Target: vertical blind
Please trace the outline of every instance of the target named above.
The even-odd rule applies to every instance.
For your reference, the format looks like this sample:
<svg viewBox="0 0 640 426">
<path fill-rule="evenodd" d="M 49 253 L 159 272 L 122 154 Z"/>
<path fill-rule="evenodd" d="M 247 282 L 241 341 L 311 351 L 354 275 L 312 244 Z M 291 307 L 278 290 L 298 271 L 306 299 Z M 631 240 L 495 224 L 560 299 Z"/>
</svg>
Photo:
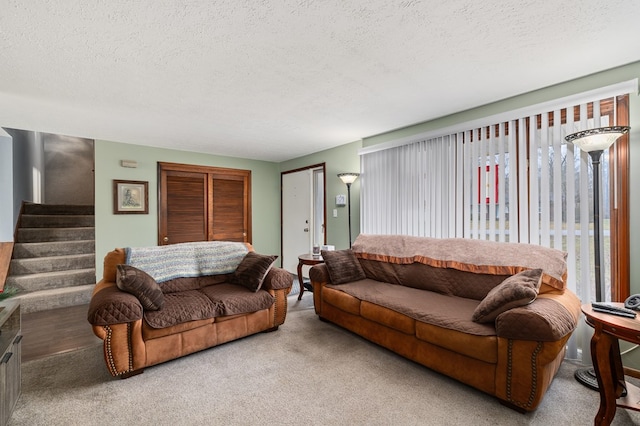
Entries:
<svg viewBox="0 0 640 426">
<path fill-rule="evenodd" d="M 568 287 L 584 301 L 593 300 L 593 267 L 591 254 L 593 207 L 591 191 L 594 178 L 587 154 L 563 140 L 566 135 L 582 130 L 616 124 L 615 97 L 587 99 L 578 104 L 559 105 L 552 110 L 541 110 L 507 120 L 485 124 L 380 150 L 361 153 L 361 232 L 371 234 L 399 234 L 442 238 L 457 237 L 509 242 L 531 243 L 559 249 L 568 252 Z M 605 220 L 603 253 L 609 254 L 608 214 L 609 208 L 608 155 L 605 151 L 602 158 L 601 215 Z M 607 259 L 603 266 L 607 286 L 605 294 L 610 295 L 610 263 Z M 577 358 L 577 346 L 573 341 L 569 346 L 568 357 Z"/>
</svg>

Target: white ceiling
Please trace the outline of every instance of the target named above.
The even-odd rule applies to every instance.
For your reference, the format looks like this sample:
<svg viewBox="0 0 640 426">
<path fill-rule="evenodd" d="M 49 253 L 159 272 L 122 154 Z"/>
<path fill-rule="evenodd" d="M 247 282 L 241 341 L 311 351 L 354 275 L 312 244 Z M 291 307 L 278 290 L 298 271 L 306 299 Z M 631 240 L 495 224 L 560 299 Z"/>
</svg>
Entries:
<svg viewBox="0 0 640 426">
<path fill-rule="evenodd" d="M 640 1 L 636 0 L 447 0 L 181 0 L 0 0 L 0 126 L 270 161 L 282 161 L 354 141 L 372 135 L 457 112 L 628 63 L 640 60 Z"/>
</svg>

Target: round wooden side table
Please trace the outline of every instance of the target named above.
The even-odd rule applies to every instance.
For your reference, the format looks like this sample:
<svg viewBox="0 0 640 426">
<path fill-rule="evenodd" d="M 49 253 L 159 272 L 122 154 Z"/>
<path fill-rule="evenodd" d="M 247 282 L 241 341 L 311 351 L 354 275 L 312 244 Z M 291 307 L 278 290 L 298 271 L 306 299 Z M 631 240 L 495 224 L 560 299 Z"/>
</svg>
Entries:
<svg viewBox="0 0 640 426">
<path fill-rule="evenodd" d="M 297 268 L 298 280 L 300 287 L 300 292 L 297 300 L 301 300 L 304 290 L 304 285 L 302 273 L 302 269 L 303 265 L 312 266 L 319 264 L 324 263 L 324 260 L 321 255 L 317 255 L 306 253 L 307 254 L 302 254 L 298 256 L 299 262 Z"/>
<path fill-rule="evenodd" d="M 594 328 L 594 334 L 591 340 L 591 352 L 593 364 L 597 379 L 600 396 L 600 403 L 598 412 L 594 420 L 594 425 L 609 425 L 613 420 L 617 407 L 621 407 L 640 411 L 640 389 L 629 383 L 625 382 L 625 374 L 635 377 L 640 377 L 637 371 L 632 369 L 623 367 L 619 347 L 618 338 L 636 344 L 640 344 L 640 315 L 634 319 L 593 311 L 590 304 L 583 304 L 582 309 L 587 323 Z M 616 306 L 623 307 L 623 303 L 615 303 Z"/>
</svg>

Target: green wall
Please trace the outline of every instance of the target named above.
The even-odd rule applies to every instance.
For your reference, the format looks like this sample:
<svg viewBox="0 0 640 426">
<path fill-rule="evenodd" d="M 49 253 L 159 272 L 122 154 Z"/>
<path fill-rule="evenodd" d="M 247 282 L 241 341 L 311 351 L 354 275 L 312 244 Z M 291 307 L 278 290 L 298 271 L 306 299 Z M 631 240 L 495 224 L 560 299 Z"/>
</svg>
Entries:
<svg viewBox="0 0 640 426">
<path fill-rule="evenodd" d="M 361 147 L 361 141 L 356 141 L 348 144 L 284 162 L 280 164 L 280 171 L 284 172 L 322 163 L 325 163 L 326 175 L 326 186 L 325 191 L 326 197 L 327 222 L 325 226 L 327 237 L 327 244 L 336 246 L 336 249 L 344 249 L 349 247 L 348 228 L 348 207 L 335 207 L 335 197 L 339 194 L 347 194 L 346 185 L 337 177 L 337 173 L 348 172 L 360 172 L 360 162 L 358 151 Z M 360 188 L 360 178 L 351 185 L 351 209 L 352 241 L 357 237 L 360 226 L 359 208 Z M 338 212 L 338 217 L 334 218 L 332 213 L 335 208 Z"/>
<path fill-rule="evenodd" d="M 640 77 L 640 61 L 631 64 L 549 87 L 484 106 L 444 117 L 387 133 L 363 139 L 363 147 L 366 147 L 446 127 L 544 102 L 630 80 Z M 632 190 L 630 196 L 631 236 L 631 294 L 640 293 L 640 263 L 632 260 L 640 258 L 640 221 L 634 219 L 640 216 L 640 192 Z M 640 96 L 633 92 L 630 96 L 630 142 L 630 178 L 632 185 L 640 179 Z"/>
<path fill-rule="evenodd" d="M 95 194 L 96 250 L 96 273 L 99 280 L 102 276 L 102 260 L 107 252 L 118 247 L 136 247 L 157 245 L 157 161 L 252 170 L 252 240 L 255 250 L 262 253 L 280 254 L 280 181 L 279 168 L 277 163 L 218 156 L 182 151 L 96 140 L 95 145 Z M 113 215 L 112 179 L 149 181 L 149 215 Z M 120 160 L 133 160 L 138 162 L 138 168 L 124 168 L 120 166 Z"/>
<path fill-rule="evenodd" d="M 248 169 L 252 170 L 253 240 L 256 251 L 280 254 L 280 173 L 320 163 L 326 163 L 327 242 L 339 249 L 348 247 L 347 207 L 335 207 L 335 196 L 339 194 L 346 194 L 346 186 L 336 177 L 339 172 L 360 172 L 359 149 L 377 144 L 532 105 L 640 77 L 640 61 L 628 65 L 525 94 L 484 106 L 372 137 L 277 164 L 273 163 L 225 157 L 102 141 L 96 141 L 96 252 L 100 269 L 102 256 L 113 247 L 155 245 L 157 228 L 156 163 L 160 161 Z M 150 185 L 150 215 L 112 215 L 112 179 L 148 180 Z M 640 142 L 640 98 L 637 93 L 630 96 L 631 125 L 630 171 L 632 182 L 640 180 L 640 150 L 636 148 Z M 353 239 L 357 236 L 360 220 L 359 202 L 360 184 L 359 178 L 352 186 L 352 217 Z M 631 220 L 631 259 L 640 259 L 640 221 Z M 640 293 L 640 262 L 631 262 L 631 293 Z M 630 198 L 631 218 L 637 217 L 640 212 L 640 192 L 632 191 Z M 136 160 L 140 166 L 136 169 L 127 169 L 119 166 L 120 159 Z M 338 209 L 338 218 L 333 218 L 332 212 L 334 208 Z"/>
</svg>

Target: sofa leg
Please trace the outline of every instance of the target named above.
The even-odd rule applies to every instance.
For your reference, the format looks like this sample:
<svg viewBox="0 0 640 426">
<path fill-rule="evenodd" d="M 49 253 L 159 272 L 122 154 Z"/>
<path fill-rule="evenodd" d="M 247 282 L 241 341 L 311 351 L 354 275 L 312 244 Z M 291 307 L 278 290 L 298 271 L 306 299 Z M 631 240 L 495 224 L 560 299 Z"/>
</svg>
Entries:
<svg viewBox="0 0 640 426">
<path fill-rule="evenodd" d="M 143 373 L 144 371 L 144 369 L 137 369 L 139 370 L 134 370 L 123 374 L 119 376 L 122 379 L 126 379 Z"/>
<path fill-rule="evenodd" d="M 267 329 L 263 331 L 264 333 L 273 332 L 278 330 L 279 326 L 274 326 L 274 327 Z"/>
</svg>

